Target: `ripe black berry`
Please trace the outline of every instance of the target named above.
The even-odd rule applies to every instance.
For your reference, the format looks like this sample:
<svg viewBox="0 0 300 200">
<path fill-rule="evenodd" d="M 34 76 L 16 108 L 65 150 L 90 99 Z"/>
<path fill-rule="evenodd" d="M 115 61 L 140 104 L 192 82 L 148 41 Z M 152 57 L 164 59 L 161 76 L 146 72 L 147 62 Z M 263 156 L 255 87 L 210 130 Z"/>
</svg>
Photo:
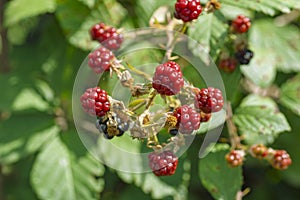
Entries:
<svg viewBox="0 0 300 200">
<path fill-rule="evenodd" d="M 176 62 L 170 61 L 156 67 L 156 70 L 153 79 L 152 86 L 159 94 L 164 95 L 170 96 L 179 93 L 184 84 L 184 82 L 182 74 L 180 67 Z"/>
<path fill-rule="evenodd" d="M 103 23 L 97 23 L 99 24 L 95 24 L 90 30 L 91 39 L 99 41 L 102 45 L 112 50 L 119 49 L 123 41 L 123 35 L 118 33 L 116 28 L 108 26 Z"/>
<path fill-rule="evenodd" d="M 178 162 L 178 158 L 170 151 L 165 151 L 160 153 L 152 152 L 148 155 L 149 163 L 149 165 L 151 169 L 156 176 L 167 176 L 172 175 L 175 173 L 177 166 Z"/>
<path fill-rule="evenodd" d="M 199 109 L 203 112 L 206 113 L 217 112 L 221 110 L 223 106 L 224 102 L 223 98 L 222 93 L 219 89 L 210 87 L 206 88 L 204 88 L 200 90 L 197 91 L 195 97 L 195 107 Z"/>
<path fill-rule="evenodd" d="M 95 73 L 99 74 L 105 71 L 109 71 L 111 64 L 111 63 L 115 58 L 114 54 L 111 51 L 104 47 L 100 47 L 92 52 L 88 55 L 88 64 Z"/>
<path fill-rule="evenodd" d="M 110 109 L 110 103 L 106 91 L 99 88 L 100 87 L 94 87 L 96 88 L 91 88 L 87 89 L 83 95 L 80 98 L 81 103 L 84 110 L 91 115 L 101 117 L 105 115 Z"/>
<path fill-rule="evenodd" d="M 240 64 L 244 64 L 245 65 L 249 64 L 249 63 L 253 57 L 254 55 L 253 51 L 252 51 L 248 49 L 242 49 L 238 51 L 237 51 L 235 55 L 236 58 Z"/>
<path fill-rule="evenodd" d="M 243 15 L 238 15 L 237 18 L 232 21 L 232 25 L 231 25 L 234 32 L 239 33 L 244 33 L 248 31 L 251 25 L 251 22 L 249 18 L 248 18 Z"/>
<path fill-rule="evenodd" d="M 188 22 L 198 18 L 202 11 L 202 6 L 201 8 L 200 0 L 177 0 L 176 4 L 175 5 L 175 12 L 174 14 L 175 18 L 180 19 L 185 22 Z"/>
<path fill-rule="evenodd" d="M 192 108 L 187 105 L 183 105 L 183 106 L 176 108 L 173 114 L 177 119 L 177 127 L 179 128 L 179 132 L 180 132 L 183 134 L 191 134 L 194 130 L 198 130 L 200 126 L 200 114 L 198 113 Z"/>
</svg>

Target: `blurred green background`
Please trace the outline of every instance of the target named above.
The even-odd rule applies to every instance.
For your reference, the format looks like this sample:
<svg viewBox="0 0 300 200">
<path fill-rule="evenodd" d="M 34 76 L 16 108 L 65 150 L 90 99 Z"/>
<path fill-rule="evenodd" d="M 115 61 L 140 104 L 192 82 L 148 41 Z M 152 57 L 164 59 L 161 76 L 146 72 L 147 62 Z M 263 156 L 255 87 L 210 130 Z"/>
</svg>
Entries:
<svg viewBox="0 0 300 200">
<path fill-rule="evenodd" d="M 152 0 L 0 0 L 0 7 L 0 89 L 1 93 L 0 104 L 0 200 L 19 200 L 50 199 L 61 200 L 119 199 L 123 200 L 132 199 L 214 199 L 203 186 L 198 175 L 199 160 L 198 153 L 204 135 L 198 135 L 189 149 L 180 159 L 177 173 L 171 177 L 158 178 L 151 174 L 130 174 L 118 172 L 103 165 L 90 155 L 82 144 L 74 127 L 72 116 L 72 89 L 76 74 L 87 54 L 98 44 L 91 41 L 88 31 L 93 24 L 102 21 L 110 25 L 128 30 L 148 26 L 150 18 L 155 10 L 161 6 L 168 5 L 172 11 L 175 1 L 165 0 L 156 1 Z M 285 34 L 291 34 L 288 43 L 294 43 L 295 47 L 278 45 L 278 52 L 284 51 L 282 60 L 292 60 L 278 70 L 266 67 L 265 72 L 270 78 L 260 82 L 281 84 L 300 71 L 300 21 L 299 12 L 300 6 L 298 0 L 289 0 L 282 3 L 278 0 L 250 1 L 240 1 L 220 0 L 223 6 L 221 10 L 216 12 L 213 21 L 197 21 L 200 30 L 188 33 L 210 47 L 212 57 L 216 60 L 221 46 L 211 40 L 221 41 L 223 30 L 228 26 L 226 21 L 241 13 L 250 16 L 256 29 L 252 33 L 263 33 L 254 39 L 253 48 L 260 47 L 261 42 L 273 32 L 264 25 L 276 21 L 280 23 L 286 13 L 293 12 L 282 23 L 290 28 L 283 28 L 271 38 L 283 39 Z M 243 189 L 250 187 L 251 191 L 244 199 L 296 200 L 300 198 L 300 153 L 299 149 L 300 133 L 299 116 L 284 107 L 279 107 L 285 114 L 292 128 L 291 132 L 280 135 L 273 145 L 274 148 L 285 149 L 291 154 L 294 163 L 287 171 L 276 171 L 265 163 L 247 157 L 247 162 L 243 168 Z M 223 73 L 226 88 L 240 79 L 240 74 L 232 76 Z M 238 103 L 245 94 L 239 90 L 234 97 L 234 102 Z M 266 66 L 273 66 L 273 61 L 267 61 Z M 253 78 L 253 72 L 243 72 Z M 225 184 L 230 188 L 230 180 L 225 180 Z M 137 58 L 137 62 L 143 62 L 142 58 Z M 269 56 L 268 52 L 264 52 L 264 57 Z M 290 59 L 289 54 L 297 58 Z"/>
</svg>

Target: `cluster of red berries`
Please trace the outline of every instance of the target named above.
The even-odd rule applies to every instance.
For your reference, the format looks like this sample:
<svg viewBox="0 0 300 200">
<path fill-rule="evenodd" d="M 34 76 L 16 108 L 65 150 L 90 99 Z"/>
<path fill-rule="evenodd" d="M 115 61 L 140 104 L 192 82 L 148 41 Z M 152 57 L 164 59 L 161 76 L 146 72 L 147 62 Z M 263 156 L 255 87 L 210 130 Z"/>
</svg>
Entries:
<svg viewBox="0 0 300 200">
<path fill-rule="evenodd" d="M 175 109 L 172 115 L 175 116 L 177 121 L 175 126 L 169 129 L 169 134 L 176 135 L 178 131 L 183 134 L 191 134 L 194 130 L 198 130 L 200 126 L 200 122 L 207 122 L 210 118 L 212 112 L 217 112 L 221 110 L 223 106 L 224 102 L 222 94 L 220 90 L 216 88 L 209 87 L 209 88 L 197 89 L 196 87 L 195 92 L 194 106 L 197 110 L 192 107 L 188 105 L 183 105 Z M 179 93 L 184 85 L 183 74 L 182 76 L 181 68 L 175 61 L 169 61 L 156 67 L 153 79 L 152 85 L 155 90 L 160 94 L 169 96 L 174 95 Z"/>
<path fill-rule="evenodd" d="M 220 59 L 219 64 L 218 63 L 219 68 L 225 71 L 226 72 L 232 72 L 236 69 L 237 65 L 238 64 L 245 65 L 249 64 L 254 55 L 253 51 L 252 51 L 246 47 L 237 47 L 237 49 L 234 56 Z M 230 28 L 233 33 L 240 34 L 248 32 L 248 31 L 251 26 L 251 22 L 249 18 L 244 16 L 245 15 L 239 15 L 231 22 L 231 26 Z"/>
<path fill-rule="evenodd" d="M 91 52 L 88 56 L 88 64 L 93 71 L 97 74 L 100 74 L 104 72 L 105 71 L 109 71 L 110 69 L 111 64 L 115 58 L 114 54 L 108 49 L 102 46 Z"/>
</svg>

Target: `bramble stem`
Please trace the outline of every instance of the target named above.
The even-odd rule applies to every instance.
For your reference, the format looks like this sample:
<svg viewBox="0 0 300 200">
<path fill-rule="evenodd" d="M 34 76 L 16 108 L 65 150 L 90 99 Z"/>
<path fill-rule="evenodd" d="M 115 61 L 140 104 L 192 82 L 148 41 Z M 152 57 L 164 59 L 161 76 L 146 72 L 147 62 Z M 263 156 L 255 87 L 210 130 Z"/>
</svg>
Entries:
<svg viewBox="0 0 300 200">
<path fill-rule="evenodd" d="M 242 146 L 240 142 L 240 138 L 237 133 L 237 129 L 232 119 L 233 114 L 231 104 L 231 102 L 228 102 L 226 107 L 227 117 L 226 122 L 229 135 L 230 141 L 232 148 L 232 149 L 239 148 Z"/>
</svg>

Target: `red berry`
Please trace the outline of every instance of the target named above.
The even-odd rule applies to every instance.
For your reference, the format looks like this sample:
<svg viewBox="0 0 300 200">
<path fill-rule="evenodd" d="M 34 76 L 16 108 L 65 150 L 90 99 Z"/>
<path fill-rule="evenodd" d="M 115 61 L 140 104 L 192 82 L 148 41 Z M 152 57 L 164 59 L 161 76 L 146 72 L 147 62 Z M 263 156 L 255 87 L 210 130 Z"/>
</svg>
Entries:
<svg viewBox="0 0 300 200">
<path fill-rule="evenodd" d="M 233 72 L 235 70 L 237 63 L 237 61 L 233 58 L 228 58 L 226 59 L 222 59 L 219 63 L 219 68 L 225 71 L 226 72 Z"/>
<path fill-rule="evenodd" d="M 292 164 L 292 161 L 289 154 L 284 150 L 276 150 L 272 160 L 271 161 L 271 165 L 276 169 L 283 170 L 288 168 L 288 166 Z"/>
<path fill-rule="evenodd" d="M 95 73 L 99 74 L 105 71 L 109 71 L 111 64 L 112 60 L 116 58 L 115 57 L 113 53 L 109 50 L 104 47 L 99 47 L 99 48 L 95 50 L 88 55 L 88 63 L 91 68 Z"/>
<path fill-rule="evenodd" d="M 195 107 L 206 113 L 217 112 L 221 110 L 223 106 L 224 102 L 223 98 L 222 93 L 219 89 L 210 87 L 206 88 L 204 88 L 196 92 L 195 101 Z"/>
<path fill-rule="evenodd" d="M 202 6 L 201 8 L 200 0 L 177 0 L 176 4 L 175 5 L 175 12 L 174 14 L 175 18 L 180 19 L 185 22 L 188 22 L 198 18 L 202 11 Z"/>
<path fill-rule="evenodd" d="M 170 151 L 166 151 L 159 153 L 153 152 L 148 155 L 149 163 L 149 165 L 153 172 L 156 176 L 167 176 L 172 175 L 175 173 L 177 166 L 178 162 L 178 158 Z"/>
<path fill-rule="evenodd" d="M 251 146 L 250 150 L 250 154 L 254 157 L 261 159 L 266 157 L 268 154 L 268 148 L 262 144 L 259 144 Z"/>
<path fill-rule="evenodd" d="M 161 94 L 161 95 L 165 95 L 170 96 L 179 93 L 184 84 L 183 76 L 180 67 L 176 62 L 170 61 L 156 67 L 156 70 L 154 74 L 153 80 L 152 87 L 157 90 L 157 92 Z"/>
<path fill-rule="evenodd" d="M 96 87 L 94 88 L 90 88 L 86 90 L 84 94 L 80 97 L 80 99 L 82 106 L 85 111 L 86 112 L 93 116 L 97 115 L 95 116 L 101 117 L 105 115 L 110 109 L 110 103 L 106 91 L 99 88 L 100 87 Z"/>
<path fill-rule="evenodd" d="M 99 24 L 95 24 L 90 30 L 90 34 L 93 40 L 97 40 L 98 41 L 104 46 L 108 48 L 113 50 L 115 49 L 119 49 L 123 41 L 123 37 L 122 34 L 117 33 L 117 29 L 113 27 L 108 26 L 103 23 L 97 23 Z"/>
<path fill-rule="evenodd" d="M 198 113 L 192 108 L 187 105 L 183 105 L 183 106 L 176 108 L 173 114 L 177 119 L 177 127 L 179 128 L 179 132 L 180 132 L 183 134 L 191 134 L 194 130 L 198 130 L 200 126 L 200 114 Z"/>
<path fill-rule="evenodd" d="M 200 112 L 200 122 L 208 122 L 209 121 L 211 117 L 211 113 L 208 113 Z"/>
<path fill-rule="evenodd" d="M 238 150 L 233 150 L 229 152 L 226 156 L 226 158 L 225 156 L 227 162 L 230 166 L 235 167 L 239 166 L 243 164 L 243 159 L 245 154 L 244 151 Z"/>
<path fill-rule="evenodd" d="M 239 33 L 244 33 L 248 31 L 251 25 L 251 23 L 250 19 L 246 17 L 243 15 L 238 15 L 237 18 L 232 21 L 232 28 L 234 32 Z"/>
</svg>

